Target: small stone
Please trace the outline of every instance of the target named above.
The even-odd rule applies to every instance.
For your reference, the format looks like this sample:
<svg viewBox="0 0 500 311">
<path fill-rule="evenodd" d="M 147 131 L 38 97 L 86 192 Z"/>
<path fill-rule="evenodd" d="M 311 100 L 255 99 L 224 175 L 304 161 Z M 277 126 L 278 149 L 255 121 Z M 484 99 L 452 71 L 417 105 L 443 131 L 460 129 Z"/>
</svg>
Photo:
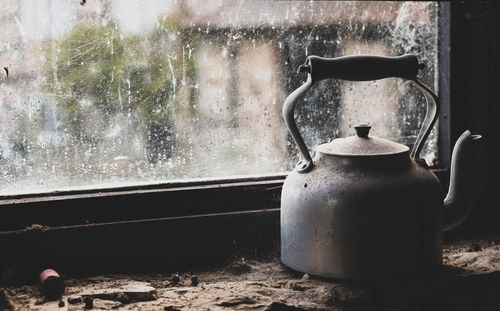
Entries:
<svg viewBox="0 0 500 311">
<path fill-rule="evenodd" d="M 85 304 L 85 309 L 93 309 L 93 298 L 89 297 L 85 297 L 83 300 L 83 301 Z"/>
<path fill-rule="evenodd" d="M 170 281 L 173 286 L 177 286 L 180 283 L 181 279 L 179 275 L 177 274 L 173 274 L 171 277 L 171 281 Z"/>
<path fill-rule="evenodd" d="M 59 307 L 64 307 L 65 305 L 64 301 L 62 300 L 60 300 L 58 304 Z"/>
<path fill-rule="evenodd" d="M 309 280 L 310 278 L 309 274 L 304 274 L 302 278 L 302 280 Z"/>
<path fill-rule="evenodd" d="M 39 298 L 35 301 L 35 305 L 40 305 L 46 303 L 44 302 L 48 302 L 47 301 L 46 297 L 41 297 Z"/>
<path fill-rule="evenodd" d="M 470 247 L 469 252 L 477 252 L 482 251 L 482 247 L 477 243 L 474 243 L 471 245 L 471 249 Z"/>
<path fill-rule="evenodd" d="M 82 297 L 80 296 L 69 296 L 67 300 L 69 304 L 77 304 L 82 303 Z"/>
<path fill-rule="evenodd" d="M 198 285 L 199 284 L 199 280 L 197 276 L 198 275 L 195 275 L 191 276 L 191 286 L 195 286 L 194 287 Z"/>
</svg>

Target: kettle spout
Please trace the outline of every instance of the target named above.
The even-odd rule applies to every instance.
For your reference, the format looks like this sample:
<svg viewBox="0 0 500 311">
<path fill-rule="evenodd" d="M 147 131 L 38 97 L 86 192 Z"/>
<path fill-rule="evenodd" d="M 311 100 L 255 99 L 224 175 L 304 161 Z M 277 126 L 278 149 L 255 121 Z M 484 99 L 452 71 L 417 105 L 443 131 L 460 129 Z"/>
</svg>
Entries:
<svg viewBox="0 0 500 311">
<path fill-rule="evenodd" d="M 455 145 L 452 154 L 450 176 L 450 183 L 448 193 L 444 201 L 444 230 L 446 231 L 454 228 L 460 224 L 466 219 L 470 212 L 469 192 L 468 185 L 470 182 L 470 172 L 471 168 L 470 157 L 470 151 L 472 142 L 481 138 L 481 135 L 471 135 L 470 131 L 467 130 L 460 136 Z"/>
</svg>

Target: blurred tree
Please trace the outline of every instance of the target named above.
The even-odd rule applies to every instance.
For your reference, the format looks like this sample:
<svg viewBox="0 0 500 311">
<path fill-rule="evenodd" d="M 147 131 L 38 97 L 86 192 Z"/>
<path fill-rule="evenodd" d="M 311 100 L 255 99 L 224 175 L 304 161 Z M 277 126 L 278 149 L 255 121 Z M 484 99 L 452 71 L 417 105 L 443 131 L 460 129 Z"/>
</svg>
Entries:
<svg viewBox="0 0 500 311">
<path fill-rule="evenodd" d="M 87 133 L 82 125 L 91 111 L 99 110 L 105 118 L 120 111 L 136 113 L 138 117 L 137 127 L 147 138 L 147 151 L 149 161 L 156 162 L 160 156 L 169 157 L 175 144 L 173 126 L 173 113 L 178 101 L 176 97 L 177 80 L 175 76 L 179 61 L 176 54 L 178 42 L 174 40 L 168 40 L 168 49 L 158 45 L 159 39 L 166 38 L 175 31 L 175 23 L 169 21 L 166 27 L 161 26 L 148 37 L 125 36 L 112 24 L 104 26 L 94 24 L 82 23 L 76 26 L 71 33 L 58 41 L 48 43 L 44 48 L 44 53 L 47 60 L 44 70 L 44 89 L 56 96 L 58 104 L 64 107 L 68 114 L 69 129 L 74 137 L 84 142 L 92 142 L 103 138 Z"/>
</svg>

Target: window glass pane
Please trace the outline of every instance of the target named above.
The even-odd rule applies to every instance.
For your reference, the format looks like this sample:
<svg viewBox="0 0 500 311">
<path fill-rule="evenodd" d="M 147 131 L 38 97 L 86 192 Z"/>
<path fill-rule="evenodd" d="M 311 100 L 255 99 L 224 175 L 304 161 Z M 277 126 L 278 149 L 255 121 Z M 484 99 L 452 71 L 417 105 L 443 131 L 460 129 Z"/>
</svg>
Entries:
<svg viewBox="0 0 500 311">
<path fill-rule="evenodd" d="M 80 188 L 94 188 L 206 178 L 220 179 L 239 176 L 280 174 L 291 170 L 298 159 L 297 149 L 284 125 L 280 111 L 285 97 L 305 81 L 305 76 L 295 72 L 308 54 L 331 57 L 364 53 L 393 56 L 414 52 L 426 66 L 421 78 L 432 87 L 437 88 L 437 4 L 429 2 L 341 2 L 160 0 L 1 0 L 0 5 L 0 66 L 5 67 L 0 76 L 0 194 L 31 193 Z M 352 82 L 328 80 L 317 83 L 299 104 L 296 119 L 310 149 L 335 137 L 352 135 L 356 123 L 371 123 L 373 135 L 412 145 L 425 114 L 425 99 L 410 82 L 390 78 L 373 82 Z M 437 161 L 437 133 L 433 132 L 425 147 L 424 155 L 429 164 Z"/>
</svg>

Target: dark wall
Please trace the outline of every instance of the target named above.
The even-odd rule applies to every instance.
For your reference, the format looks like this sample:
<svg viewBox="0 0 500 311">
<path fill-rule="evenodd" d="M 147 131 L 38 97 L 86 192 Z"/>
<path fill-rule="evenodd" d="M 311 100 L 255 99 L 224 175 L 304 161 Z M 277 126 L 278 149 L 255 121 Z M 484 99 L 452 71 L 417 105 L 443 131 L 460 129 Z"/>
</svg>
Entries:
<svg viewBox="0 0 500 311">
<path fill-rule="evenodd" d="M 487 2 L 483 1 L 457 2 L 451 2 L 451 32 L 450 36 L 451 46 L 451 63 L 450 74 L 451 96 L 450 103 L 451 141 L 455 142 L 459 135 L 466 129 L 470 129 L 473 134 L 481 134 L 483 137 L 473 154 L 473 160 L 474 172 L 470 179 L 473 209 L 467 222 L 458 230 L 470 232 L 476 232 L 500 228 L 500 206 L 498 202 L 500 170 L 500 141 L 498 137 L 500 130 L 500 78 L 498 73 L 500 69 L 500 52 L 499 48 L 500 38 L 500 4 L 495 1 Z"/>
</svg>

